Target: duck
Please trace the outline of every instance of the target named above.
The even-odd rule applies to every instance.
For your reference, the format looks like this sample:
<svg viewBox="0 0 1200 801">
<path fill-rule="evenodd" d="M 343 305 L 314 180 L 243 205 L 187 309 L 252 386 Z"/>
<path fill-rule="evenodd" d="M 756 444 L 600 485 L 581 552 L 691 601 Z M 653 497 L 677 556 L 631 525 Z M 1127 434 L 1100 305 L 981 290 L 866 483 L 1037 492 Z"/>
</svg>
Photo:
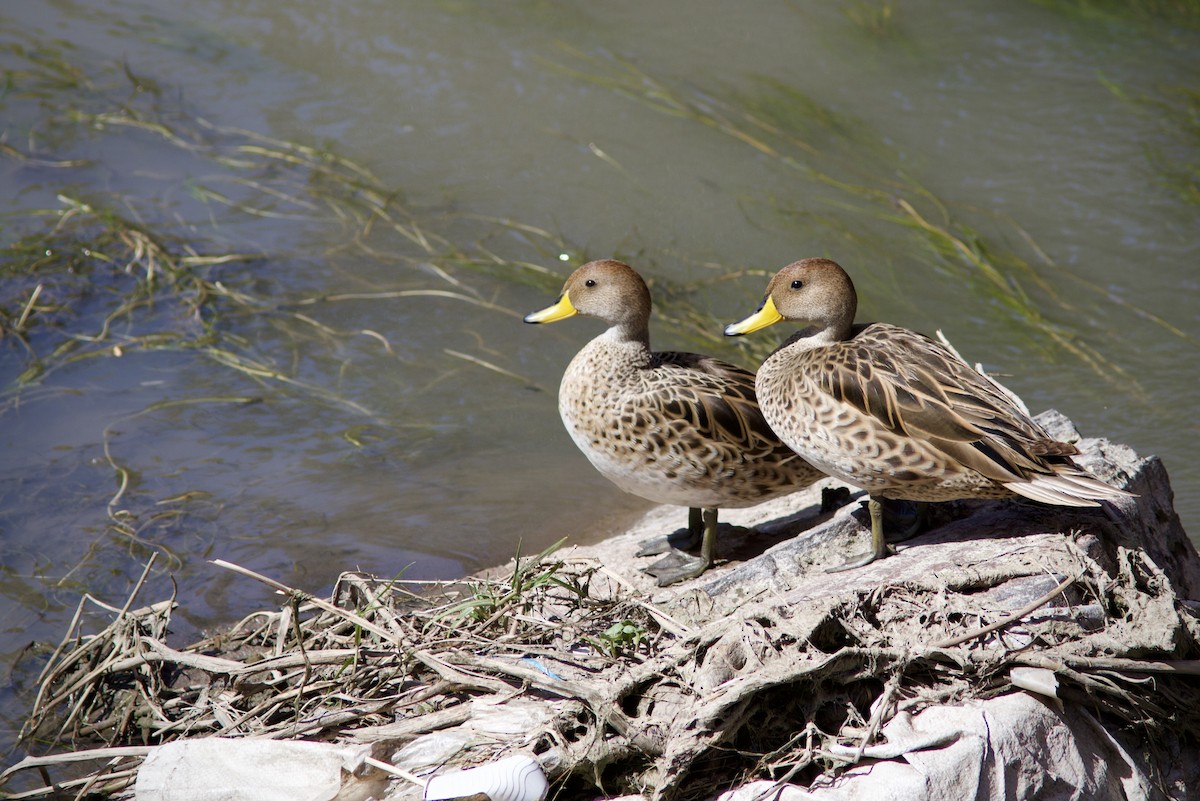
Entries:
<svg viewBox="0 0 1200 801">
<path fill-rule="evenodd" d="M 525 316 L 525 323 L 547 324 L 579 315 L 599 319 L 608 328 L 585 345 L 566 366 L 559 389 L 558 410 L 568 434 L 590 463 L 621 490 L 656 503 L 689 507 L 687 537 L 667 557 L 646 568 L 661 587 L 700 575 L 715 562 L 718 509 L 743 508 L 805 488 L 825 477 L 781 441 L 765 420 L 755 396 L 755 373 L 710 356 L 685 352 L 655 352 L 650 344 L 651 295 L 644 279 L 625 262 L 605 259 L 587 262 L 570 274 L 553 305 Z M 696 557 L 683 552 L 698 543 L 702 546 Z M 639 556 L 669 549 L 648 547 Z"/>
<path fill-rule="evenodd" d="M 888 555 L 880 500 L 935 502 L 969 498 L 1025 497 L 1042 503 L 1074 507 L 1093 507 L 1131 495 L 1090 475 L 1071 459 L 1080 452 L 1075 445 L 1054 440 L 1003 388 L 968 364 L 949 348 L 920 333 L 884 322 L 856 323 L 857 295 L 851 278 L 839 264 L 826 258 L 806 258 L 782 268 L 770 279 L 761 305 L 753 314 L 724 328 L 727 336 L 742 336 L 785 320 L 806 325 L 783 342 L 758 368 L 755 389 L 764 416 L 779 438 L 818 470 L 867 491 L 871 528 L 871 550 L 830 572 L 858 568 Z"/>
</svg>

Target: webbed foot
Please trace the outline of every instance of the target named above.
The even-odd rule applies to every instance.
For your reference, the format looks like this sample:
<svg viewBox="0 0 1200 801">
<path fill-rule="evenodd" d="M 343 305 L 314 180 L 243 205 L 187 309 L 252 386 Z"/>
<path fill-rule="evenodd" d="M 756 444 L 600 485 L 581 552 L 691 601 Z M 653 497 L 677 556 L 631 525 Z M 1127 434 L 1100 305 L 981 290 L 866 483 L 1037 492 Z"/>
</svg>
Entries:
<svg viewBox="0 0 1200 801">
<path fill-rule="evenodd" d="M 686 553 L 682 550 L 674 548 L 665 556 L 643 570 L 657 579 L 658 586 L 665 586 L 699 576 L 712 565 L 715 559 L 717 519 L 718 513 L 716 509 L 691 509 L 689 516 L 689 527 L 687 531 L 693 547 L 698 540 L 701 545 L 700 554 L 696 556 Z M 681 531 L 664 538 L 669 541 Z"/>
<path fill-rule="evenodd" d="M 639 557 L 650 556 L 667 553 L 673 550 L 691 550 L 701 543 L 702 537 L 699 532 L 694 533 L 687 529 L 680 529 L 666 536 L 648 539 L 639 543 L 639 549 L 635 555 Z"/>
<path fill-rule="evenodd" d="M 667 555 L 642 570 L 656 579 L 657 586 L 663 587 L 701 575 L 711 566 L 710 560 L 700 555 L 692 555 L 679 550 L 673 550 Z"/>
<path fill-rule="evenodd" d="M 830 573 L 834 573 L 846 571 L 865 566 L 896 552 L 892 547 L 885 544 L 883 552 L 879 553 L 873 550 L 842 564 L 835 567 L 827 568 L 825 572 Z"/>
<path fill-rule="evenodd" d="M 678 530 L 667 536 L 649 539 L 639 543 L 640 547 L 635 555 L 639 557 L 656 555 L 666 553 L 675 550 L 689 550 L 702 543 L 706 526 L 703 510 L 699 508 L 690 508 L 687 528 Z"/>
</svg>

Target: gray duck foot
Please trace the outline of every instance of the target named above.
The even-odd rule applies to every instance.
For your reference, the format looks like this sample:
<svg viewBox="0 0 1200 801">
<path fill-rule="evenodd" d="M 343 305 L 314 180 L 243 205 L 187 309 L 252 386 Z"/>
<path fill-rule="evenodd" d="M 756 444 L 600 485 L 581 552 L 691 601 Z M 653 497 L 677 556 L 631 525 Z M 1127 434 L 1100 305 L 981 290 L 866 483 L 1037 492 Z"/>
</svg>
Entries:
<svg viewBox="0 0 1200 801">
<path fill-rule="evenodd" d="M 825 570 L 826 573 L 833 573 L 842 572 L 868 565 L 891 554 L 895 554 L 895 549 L 888 545 L 886 545 L 883 554 L 878 553 L 873 550 L 868 552 L 845 563 Z"/>
<path fill-rule="evenodd" d="M 689 550 L 701 544 L 707 527 L 703 510 L 699 508 L 689 508 L 688 526 L 664 537 L 653 538 L 642 542 L 636 556 L 641 557 L 667 553 L 673 550 Z M 713 529 L 716 525 L 715 511 L 711 511 Z"/>
<path fill-rule="evenodd" d="M 652 556 L 667 553 L 673 550 L 691 550 L 701 543 L 702 537 L 698 532 L 694 534 L 687 528 L 682 528 L 666 536 L 648 539 L 639 543 L 639 549 L 635 555 L 639 557 Z"/>
<path fill-rule="evenodd" d="M 656 578 L 657 585 L 663 587 L 701 575 L 710 567 L 710 560 L 702 556 L 688 554 L 680 550 L 671 550 L 667 555 L 647 567 L 643 568 L 642 571 Z"/>
</svg>

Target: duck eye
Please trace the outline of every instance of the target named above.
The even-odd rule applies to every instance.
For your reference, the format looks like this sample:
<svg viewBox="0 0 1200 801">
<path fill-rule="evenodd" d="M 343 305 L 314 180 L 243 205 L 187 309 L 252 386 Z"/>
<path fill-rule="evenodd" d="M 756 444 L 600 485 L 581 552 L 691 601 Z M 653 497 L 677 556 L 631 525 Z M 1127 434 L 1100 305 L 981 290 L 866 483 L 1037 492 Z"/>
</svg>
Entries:
<svg viewBox="0 0 1200 801">
<path fill-rule="evenodd" d="M 593 279 L 587 279 L 585 282 L 585 286 L 591 288 L 596 286 L 596 281 Z"/>
<path fill-rule="evenodd" d="M 790 285 L 791 289 L 796 290 L 800 290 L 803 286 L 803 280 L 793 280 Z"/>
</svg>

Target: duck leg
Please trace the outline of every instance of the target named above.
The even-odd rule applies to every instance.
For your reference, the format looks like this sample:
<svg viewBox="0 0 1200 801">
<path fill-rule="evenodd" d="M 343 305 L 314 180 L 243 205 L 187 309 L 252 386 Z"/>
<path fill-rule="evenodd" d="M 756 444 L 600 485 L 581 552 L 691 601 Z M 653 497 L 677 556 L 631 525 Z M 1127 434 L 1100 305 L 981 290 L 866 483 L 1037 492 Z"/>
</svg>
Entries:
<svg viewBox="0 0 1200 801">
<path fill-rule="evenodd" d="M 675 549 L 682 550 L 689 550 L 702 542 L 704 527 L 701 508 L 689 508 L 689 520 L 687 528 L 678 530 L 667 536 L 648 539 L 639 543 L 640 547 L 635 555 L 639 557 L 655 555 L 667 553 Z"/>
<path fill-rule="evenodd" d="M 883 529 L 883 510 L 881 502 L 873 496 L 868 499 L 868 507 L 871 523 L 872 546 L 871 550 L 862 556 L 839 566 L 827 569 L 829 573 L 840 572 L 864 566 L 889 555 L 891 550 L 886 541 Z"/>
<path fill-rule="evenodd" d="M 705 563 L 705 569 L 714 563 L 716 556 L 716 541 L 718 521 L 718 509 L 702 509 L 703 532 L 701 550 L 701 556 Z"/>
<path fill-rule="evenodd" d="M 642 571 L 656 578 L 658 586 L 665 586 L 698 576 L 710 567 L 715 559 L 718 515 L 717 509 L 691 510 L 701 512 L 698 516 L 702 522 L 701 548 L 699 556 L 688 554 L 681 550 L 673 550 L 666 556 L 647 567 Z"/>
</svg>

